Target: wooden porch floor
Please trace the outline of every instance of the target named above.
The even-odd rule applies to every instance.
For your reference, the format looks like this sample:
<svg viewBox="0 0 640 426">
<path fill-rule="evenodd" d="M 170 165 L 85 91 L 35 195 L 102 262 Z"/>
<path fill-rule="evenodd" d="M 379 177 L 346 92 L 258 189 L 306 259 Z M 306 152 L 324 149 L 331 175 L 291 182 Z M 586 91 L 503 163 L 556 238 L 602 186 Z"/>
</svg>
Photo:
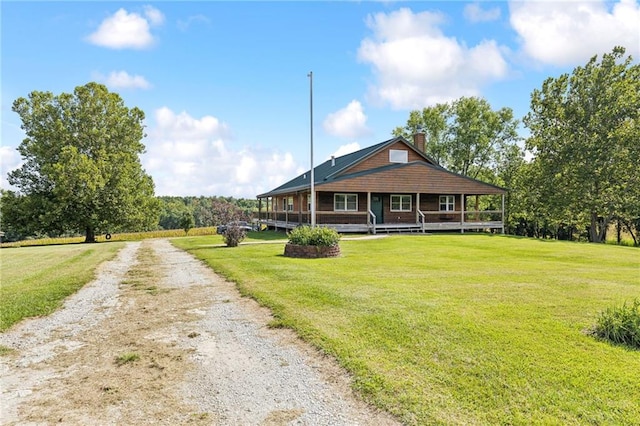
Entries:
<svg viewBox="0 0 640 426">
<path fill-rule="evenodd" d="M 417 233 L 433 231 L 456 231 L 492 229 L 496 229 L 503 232 L 503 222 L 499 221 L 489 221 L 481 222 L 479 221 L 475 222 L 453 222 L 431 223 L 417 224 L 385 223 L 373 225 L 359 224 L 318 224 L 318 226 L 331 228 L 340 233 Z M 298 227 L 301 223 L 295 222 L 276 221 L 269 219 L 261 219 L 260 222 L 277 229 L 282 229 L 289 230 Z"/>
</svg>

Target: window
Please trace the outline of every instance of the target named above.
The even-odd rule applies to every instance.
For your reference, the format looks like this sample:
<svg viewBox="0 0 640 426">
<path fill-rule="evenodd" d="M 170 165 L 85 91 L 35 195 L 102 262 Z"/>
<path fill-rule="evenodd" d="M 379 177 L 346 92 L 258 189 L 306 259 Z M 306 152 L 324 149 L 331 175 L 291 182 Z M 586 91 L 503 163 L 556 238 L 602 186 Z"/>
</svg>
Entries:
<svg viewBox="0 0 640 426">
<path fill-rule="evenodd" d="M 408 161 L 408 151 L 404 150 L 395 150 L 391 149 L 390 151 L 389 149 L 389 161 L 392 163 L 407 163 Z"/>
<path fill-rule="evenodd" d="M 282 211 L 286 211 L 287 200 L 286 197 L 283 197 L 282 200 Z"/>
<path fill-rule="evenodd" d="M 294 210 L 293 205 L 293 197 L 291 196 L 287 198 L 287 211 L 292 211 Z"/>
<path fill-rule="evenodd" d="M 358 201 L 357 194 L 334 194 L 334 211 L 357 211 L 358 205 Z"/>
<path fill-rule="evenodd" d="M 307 204 L 307 211 L 311 212 L 311 203 L 312 199 L 311 198 L 311 194 L 309 193 L 308 192 L 306 196 Z"/>
<path fill-rule="evenodd" d="M 412 203 L 412 195 L 391 195 L 391 211 L 394 212 L 411 211 L 412 209 L 411 203 Z"/>
<path fill-rule="evenodd" d="M 439 197 L 439 210 L 442 211 L 454 211 L 455 209 L 455 196 L 451 195 L 443 195 Z"/>
</svg>

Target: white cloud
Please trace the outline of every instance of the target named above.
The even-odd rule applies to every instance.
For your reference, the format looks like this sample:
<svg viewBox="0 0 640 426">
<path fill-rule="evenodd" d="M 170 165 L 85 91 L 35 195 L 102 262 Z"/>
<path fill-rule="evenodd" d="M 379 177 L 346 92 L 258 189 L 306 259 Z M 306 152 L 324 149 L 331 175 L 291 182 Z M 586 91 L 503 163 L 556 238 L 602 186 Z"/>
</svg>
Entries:
<svg viewBox="0 0 640 426">
<path fill-rule="evenodd" d="M 206 25 L 210 25 L 210 19 L 203 15 L 193 15 L 195 16 L 190 16 L 185 20 L 178 20 L 177 25 L 180 30 L 185 31 L 189 29 L 193 25 L 197 23 L 202 23 Z"/>
<path fill-rule="evenodd" d="M 154 39 L 150 31 L 150 27 L 160 25 L 164 22 L 164 15 L 158 10 L 150 6 L 145 6 L 144 11 L 144 17 L 137 13 L 129 13 L 124 9 L 120 9 L 113 15 L 104 20 L 96 31 L 87 37 L 88 41 L 97 45 L 114 49 L 123 49 L 127 48 L 142 49 L 149 47 L 154 43 Z"/>
<path fill-rule="evenodd" d="M 360 145 L 356 142 L 353 142 L 348 144 L 340 146 L 332 155 L 335 157 L 338 157 L 352 153 L 361 149 Z"/>
<path fill-rule="evenodd" d="M 373 32 L 373 37 L 364 39 L 359 47 L 358 56 L 360 61 L 372 64 L 377 83 L 369 89 L 369 96 L 375 101 L 389 104 L 396 109 L 420 108 L 440 102 L 445 102 L 464 96 L 473 96 L 479 94 L 481 86 L 489 81 L 503 78 L 507 73 L 507 65 L 502 52 L 505 48 L 498 46 L 494 40 L 486 40 L 473 47 L 468 47 L 453 37 L 446 37 L 439 28 L 445 18 L 440 14 L 428 12 L 414 13 L 406 7 L 388 14 L 380 13 L 368 17 L 367 25 Z"/>
<path fill-rule="evenodd" d="M 481 7 L 479 3 L 470 3 L 465 6 L 463 13 L 465 18 L 471 22 L 481 22 L 494 21 L 500 18 L 500 8 L 498 7 L 493 8 L 485 10 Z"/>
<path fill-rule="evenodd" d="M 363 111 L 361 103 L 356 100 L 352 100 L 346 107 L 328 115 L 323 123 L 323 127 L 326 132 L 331 135 L 346 138 L 356 138 L 368 134 L 369 130 L 366 125 L 367 118 Z"/>
<path fill-rule="evenodd" d="M 147 18 L 152 25 L 156 26 L 163 25 L 165 17 L 159 10 L 147 4 L 144 8 L 144 13 Z"/>
<path fill-rule="evenodd" d="M 610 52 L 615 45 L 622 45 L 627 49 L 626 53 L 637 57 L 640 53 L 640 4 L 635 0 L 621 0 L 611 7 L 610 3 L 602 1 L 565 2 L 515 1 L 510 3 L 511 24 L 520 37 L 524 53 L 536 60 L 543 63 L 562 66 L 585 62 L 593 56 Z"/>
<path fill-rule="evenodd" d="M 143 76 L 137 75 L 131 75 L 124 71 L 112 71 L 107 77 L 99 73 L 94 73 L 94 80 L 105 83 L 109 88 L 118 89 L 149 89 L 151 85 Z"/>
<path fill-rule="evenodd" d="M 7 180 L 7 174 L 11 171 L 16 169 L 22 165 L 21 157 L 15 147 L 7 146 L 0 146 L 0 188 L 16 190 L 10 186 Z"/>
<path fill-rule="evenodd" d="M 282 153 L 262 148 L 256 145 L 234 148 L 230 140 L 230 130 L 227 124 L 212 116 L 197 118 L 190 116 L 187 112 L 175 113 L 166 106 L 155 111 L 155 125 L 149 127 L 148 138 L 144 141 L 148 152 L 143 156 L 143 164 L 147 172 L 153 177 L 158 195 L 217 195 L 252 198 L 282 184 L 303 171 L 290 153 Z"/>
</svg>

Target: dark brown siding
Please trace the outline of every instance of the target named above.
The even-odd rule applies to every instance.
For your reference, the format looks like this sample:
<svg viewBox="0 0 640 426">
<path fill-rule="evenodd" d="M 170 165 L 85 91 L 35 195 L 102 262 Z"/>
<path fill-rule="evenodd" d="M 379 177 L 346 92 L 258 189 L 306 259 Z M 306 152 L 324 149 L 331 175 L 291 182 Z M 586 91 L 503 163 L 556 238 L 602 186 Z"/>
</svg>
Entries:
<svg viewBox="0 0 640 426">
<path fill-rule="evenodd" d="M 417 161 L 425 161 L 423 157 L 419 155 L 405 144 L 402 142 L 396 142 L 382 151 L 376 154 L 362 162 L 348 169 L 341 173 L 342 174 L 348 173 L 349 174 L 361 171 L 377 168 L 391 164 L 389 161 L 389 150 L 401 150 L 408 151 L 408 162 Z"/>
</svg>

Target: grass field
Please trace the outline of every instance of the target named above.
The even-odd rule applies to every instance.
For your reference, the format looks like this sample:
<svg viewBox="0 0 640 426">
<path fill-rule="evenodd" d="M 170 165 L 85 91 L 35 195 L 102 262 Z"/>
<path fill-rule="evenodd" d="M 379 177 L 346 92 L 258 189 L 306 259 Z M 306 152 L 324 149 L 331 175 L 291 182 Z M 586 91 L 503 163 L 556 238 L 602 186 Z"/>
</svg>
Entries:
<svg viewBox="0 0 640 426">
<path fill-rule="evenodd" d="M 121 241 L 137 241 L 152 238 L 169 238 L 185 236 L 185 230 L 158 230 L 154 231 L 139 232 L 123 233 L 115 233 L 111 234 L 110 242 Z M 81 243 L 85 241 L 85 236 L 78 236 L 76 237 L 44 238 L 1 243 L 0 247 L 4 248 L 27 247 L 33 246 L 56 245 Z M 201 228 L 194 228 L 189 231 L 188 236 L 202 236 L 216 234 L 216 227 L 203 227 Z M 96 236 L 96 242 L 106 242 L 106 234 L 100 234 Z"/>
<path fill-rule="evenodd" d="M 4 331 L 23 318 L 50 314 L 60 306 L 65 298 L 93 279 L 95 268 L 101 263 L 114 257 L 118 250 L 123 247 L 123 243 L 112 242 L 103 244 L 75 244 L 48 246 L 13 248 L 0 250 L 0 276 L 2 282 L 0 288 L 0 331 Z"/>
<path fill-rule="evenodd" d="M 354 385 L 365 399 L 396 415 L 407 424 L 640 424 L 640 352 L 598 341 L 585 333 L 601 310 L 640 297 L 640 252 L 635 248 L 481 235 L 432 235 L 428 236 L 395 236 L 379 240 L 341 241 L 341 258 L 308 260 L 285 258 L 282 243 L 246 245 L 235 248 L 213 247 L 214 237 L 180 238 L 171 241 L 207 262 L 215 271 L 238 283 L 239 290 L 271 308 L 275 316 L 273 326 L 292 327 L 305 339 L 335 357 L 354 375 Z"/>
</svg>

